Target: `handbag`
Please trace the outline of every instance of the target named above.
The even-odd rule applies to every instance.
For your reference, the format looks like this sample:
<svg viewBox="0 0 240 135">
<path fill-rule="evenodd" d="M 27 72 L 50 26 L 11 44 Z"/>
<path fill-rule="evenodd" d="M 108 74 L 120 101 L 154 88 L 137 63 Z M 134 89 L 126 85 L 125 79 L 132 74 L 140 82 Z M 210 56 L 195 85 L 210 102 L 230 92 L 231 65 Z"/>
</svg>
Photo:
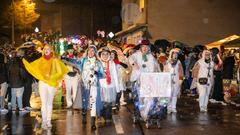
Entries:
<svg viewBox="0 0 240 135">
<path fill-rule="evenodd" d="M 199 78 L 198 82 L 202 85 L 206 85 L 208 82 L 208 78 Z"/>
<path fill-rule="evenodd" d="M 208 84 L 208 77 L 210 77 L 210 64 L 209 62 L 208 73 L 207 77 L 202 77 L 198 79 L 198 83 L 201 85 L 205 85 Z"/>
</svg>

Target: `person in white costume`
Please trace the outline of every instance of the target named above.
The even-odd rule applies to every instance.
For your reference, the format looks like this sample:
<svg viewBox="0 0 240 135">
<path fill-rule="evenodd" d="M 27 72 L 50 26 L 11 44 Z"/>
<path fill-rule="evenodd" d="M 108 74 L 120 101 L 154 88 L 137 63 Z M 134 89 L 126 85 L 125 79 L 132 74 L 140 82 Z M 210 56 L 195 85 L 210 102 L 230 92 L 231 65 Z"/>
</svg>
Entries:
<svg viewBox="0 0 240 135">
<path fill-rule="evenodd" d="M 202 54 L 202 58 L 198 60 L 196 64 L 195 64 L 193 68 L 192 73 L 193 78 L 196 78 L 197 82 L 197 88 L 199 92 L 199 103 L 200 111 L 203 112 L 207 112 L 207 107 L 209 99 L 209 95 L 214 82 L 213 75 L 213 70 L 214 64 L 211 58 L 211 52 L 207 50 L 204 50 Z"/>
<path fill-rule="evenodd" d="M 78 87 L 79 73 L 78 75 L 76 68 L 75 70 L 74 66 L 68 65 L 67 66 L 69 70 L 68 74 L 64 77 L 64 79 L 66 87 L 66 94 L 67 108 L 70 109 L 72 107 L 76 97 L 78 91 Z M 73 49 L 71 45 L 69 45 L 68 48 L 68 53 L 67 57 L 70 58 L 75 58 L 74 54 L 73 53 Z"/>
<path fill-rule="evenodd" d="M 147 40 L 142 40 L 140 44 L 137 46 L 140 46 L 139 50 L 134 53 L 130 56 L 129 57 L 129 64 L 131 65 L 132 69 L 130 80 L 132 83 L 132 98 L 135 105 L 134 109 L 134 113 L 133 120 L 136 121 L 139 119 L 139 115 L 141 115 L 141 111 L 140 111 L 138 106 L 139 100 L 140 99 L 138 94 L 140 89 L 140 80 L 141 73 L 150 73 L 159 72 L 160 70 L 159 64 L 152 54 L 150 48 L 150 42 Z M 141 100 L 145 99 L 144 100 L 145 103 L 150 103 L 152 100 L 152 98 L 142 98 Z M 144 109 L 142 109 L 142 112 L 150 111 L 145 106 Z M 136 103 L 138 104 L 135 104 Z"/>
<path fill-rule="evenodd" d="M 168 105 L 168 113 L 175 113 L 177 112 L 176 107 L 178 95 L 180 94 L 181 86 L 183 79 L 183 68 L 181 63 L 179 59 L 178 61 L 178 57 L 179 49 L 175 48 L 170 51 L 168 59 L 166 65 L 164 67 L 164 72 L 170 72 L 172 76 L 172 92 L 170 100 L 170 103 Z M 163 81 L 162 83 L 164 83 Z"/>
<path fill-rule="evenodd" d="M 110 58 L 110 52 L 108 48 L 106 47 L 104 47 L 99 53 L 100 59 L 104 68 L 105 74 L 105 78 L 101 79 L 100 78 L 101 94 L 101 99 L 104 105 L 103 112 L 104 113 L 103 116 L 105 120 L 106 124 L 108 124 L 112 119 L 112 105 L 114 105 L 116 100 L 116 94 L 120 92 L 119 81 L 119 79 L 116 64 Z"/>
<path fill-rule="evenodd" d="M 111 50 L 111 58 L 115 64 L 117 69 L 119 83 L 119 87 L 120 91 L 121 92 L 117 93 L 116 98 L 116 109 L 119 110 L 120 103 L 120 99 L 123 94 L 126 90 L 127 89 L 126 84 L 126 70 L 128 67 L 128 65 L 119 60 L 118 56 L 117 51 L 113 50 Z"/>
<path fill-rule="evenodd" d="M 142 40 L 140 44 L 140 50 L 137 51 L 129 57 L 129 62 L 132 67 L 132 71 L 130 79 L 131 82 L 134 82 L 139 81 L 141 73 L 144 72 L 159 72 L 160 70 L 160 69 L 159 65 L 157 61 L 151 53 L 150 48 L 150 42 L 147 40 Z"/>
<path fill-rule="evenodd" d="M 102 106 L 103 108 L 100 93 L 100 86 L 99 79 L 104 77 L 104 73 L 103 68 L 101 61 L 97 58 L 96 53 L 97 53 L 97 49 L 95 45 L 89 45 L 88 49 L 86 51 L 86 56 L 83 56 L 82 59 L 78 60 L 74 59 L 68 59 L 69 62 L 76 65 L 78 68 L 81 74 L 81 78 L 83 83 L 82 96 L 82 116 L 83 116 L 82 120 L 83 124 L 87 124 L 87 110 L 89 110 L 90 108 L 91 120 L 91 127 L 94 131 L 96 128 L 96 116 L 101 116 Z"/>
</svg>

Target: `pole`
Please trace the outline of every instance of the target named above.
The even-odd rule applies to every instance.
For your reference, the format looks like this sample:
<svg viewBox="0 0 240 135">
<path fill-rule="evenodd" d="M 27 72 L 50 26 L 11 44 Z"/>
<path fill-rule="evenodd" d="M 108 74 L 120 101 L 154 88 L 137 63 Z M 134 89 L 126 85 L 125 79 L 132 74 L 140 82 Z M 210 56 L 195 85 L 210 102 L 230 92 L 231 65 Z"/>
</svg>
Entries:
<svg viewBox="0 0 240 135">
<path fill-rule="evenodd" d="M 12 0 L 12 8 L 13 6 L 12 13 L 12 43 L 13 47 L 15 43 L 15 22 L 14 11 L 15 9 L 14 4 L 14 0 Z"/>
<path fill-rule="evenodd" d="M 91 0 L 91 33 L 90 31 L 91 35 L 91 39 L 93 39 L 93 16 L 94 14 L 93 11 L 94 13 L 93 9 L 94 11 L 93 4 L 93 0 Z"/>
<path fill-rule="evenodd" d="M 24 34 L 26 34 L 26 1 L 23 2 L 25 2 L 24 7 Z"/>
</svg>

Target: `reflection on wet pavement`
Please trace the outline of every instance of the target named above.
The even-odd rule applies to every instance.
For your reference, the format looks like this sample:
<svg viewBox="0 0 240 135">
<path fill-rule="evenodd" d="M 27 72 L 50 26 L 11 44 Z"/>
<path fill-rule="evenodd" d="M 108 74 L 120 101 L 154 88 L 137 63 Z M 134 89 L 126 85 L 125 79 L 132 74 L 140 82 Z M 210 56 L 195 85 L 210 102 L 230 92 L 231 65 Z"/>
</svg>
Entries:
<svg viewBox="0 0 240 135">
<path fill-rule="evenodd" d="M 6 114 L 1 114 L 0 117 L 1 123 L 0 121 L 1 134 L 21 134 L 25 135 L 40 134 L 53 135 L 51 134 L 64 135 L 84 135 L 97 134 L 105 135 L 124 134 L 136 135 L 145 134 L 158 134 L 171 135 L 175 134 L 180 135 L 185 135 L 189 134 L 194 135 L 208 135 L 239 135 L 240 133 L 239 126 L 240 128 L 240 109 L 236 107 L 232 106 L 223 106 L 219 104 L 210 104 L 207 113 L 200 113 L 198 107 L 198 103 L 192 98 L 187 97 L 183 97 L 179 100 L 178 105 L 178 113 L 174 114 L 168 115 L 166 119 L 161 122 L 162 128 L 158 129 L 154 127 L 147 129 L 145 127 L 145 123 L 143 122 L 137 124 L 133 124 L 132 119 L 132 105 L 125 106 L 121 107 L 119 113 L 113 115 L 113 123 L 110 125 L 104 126 L 102 119 L 98 119 L 98 129 L 95 131 L 91 131 L 91 126 L 89 122 L 85 125 L 82 124 L 82 116 L 80 110 L 67 110 L 62 108 L 60 103 L 55 102 L 52 120 L 53 128 L 48 130 L 41 130 L 41 122 L 40 103 L 39 98 L 32 96 L 31 103 L 34 109 L 32 112 L 19 114 L 18 111 L 14 113 L 10 112 Z M 88 116 L 88 121 L 90 121 L 90 116 Z"/>
</svg>

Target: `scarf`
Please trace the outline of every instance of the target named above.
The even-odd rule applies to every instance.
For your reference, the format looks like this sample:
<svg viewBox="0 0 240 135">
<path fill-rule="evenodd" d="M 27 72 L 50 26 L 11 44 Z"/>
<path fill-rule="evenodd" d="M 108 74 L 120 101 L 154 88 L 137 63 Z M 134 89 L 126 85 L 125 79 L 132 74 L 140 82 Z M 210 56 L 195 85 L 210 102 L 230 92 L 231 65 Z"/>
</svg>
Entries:
<svg viewBox="0 0 240 135">
<path fill-rule="evenodd" d="M 115 59 L 113 60 L 115 64 L 120 64 L 120 63 L 119 59 Z"/>
<path fill-rule="evenodd" d="M 50 60 L 52 57 L 53 56 L 52 53 L 48 55 L 44 55 L 44 57 L 46 60 Z"/>
<path fill-rule="evenodd" d="M 70 58 L 74 58 L 74 54 L 69 54 L 68 57 Z"/>
<path fill-rule="evenodd" d="M 106 63 L 105 61 L 106 67 L 106 80 L 108 85 L 111 84 L 111 77 L 110 72 L 109 61 L 107 61 Z"/>
<path fill-rule="evenodd" d="M 147 62 L 148 61 L 147 56 L 149 53 L 150 55 L 150 51 L 145 54 L 142 54 L 142 58 L 144 62 Z"/>
</svg>

